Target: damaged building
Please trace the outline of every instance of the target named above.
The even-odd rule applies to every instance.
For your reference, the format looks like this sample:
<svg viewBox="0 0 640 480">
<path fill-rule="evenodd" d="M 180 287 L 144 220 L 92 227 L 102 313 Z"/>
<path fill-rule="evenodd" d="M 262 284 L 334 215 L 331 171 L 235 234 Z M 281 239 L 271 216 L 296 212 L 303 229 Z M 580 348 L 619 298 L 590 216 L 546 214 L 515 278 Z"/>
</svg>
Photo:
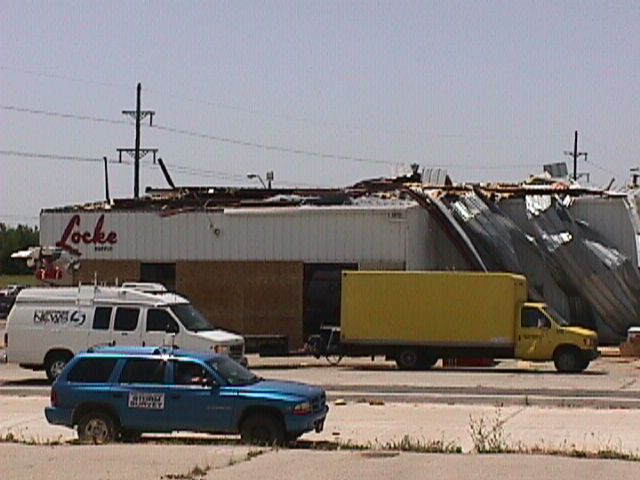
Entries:
<svg viewBox="0 0 640 480">
<path fill-rule="evenodd" d="M 145 197 L 47 209 L 40 212 L 41 245 L 56 245 L 80 256 L 82 267 L 63 280 L 66 284 L 136 281 L 158 281 L 190 298 L 214 325 L 245 334 L 248 346 L 277 337 L 282 348 L 295 351 L 322 325 L 339 325 L 341 271 L 346 269 L 377 270 L 465 270 L 518 272 L 528 276 L 531 300 L 544 300 L 567 322 L 597 329 L 602 343 L 614 343 L 623 339 L 629 326 L 640 324 L 638 249 L 636 241 L 640 233 L 635 192 L 611 193 L 558 183 L 542 177 L 520 185 L 453 185 L 448 176 L 431 172 L 392 179 L 372 179 L 344 189 L 259 189 L 204 187 L 147 189 Z"/>
</svg>

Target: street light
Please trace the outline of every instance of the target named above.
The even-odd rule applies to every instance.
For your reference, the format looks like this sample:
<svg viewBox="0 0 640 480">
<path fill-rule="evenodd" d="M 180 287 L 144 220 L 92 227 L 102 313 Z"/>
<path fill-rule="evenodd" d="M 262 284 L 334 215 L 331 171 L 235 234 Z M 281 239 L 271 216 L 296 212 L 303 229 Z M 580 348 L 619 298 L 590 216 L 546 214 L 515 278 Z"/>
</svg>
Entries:
<svg viewBox="0 0 640 480">
<path fill-rule="evenodd" d="M 248 179 L 253 179 L 257 178 L 265 189 L 267 188 L 266 184 L 265 183 L 260 175 L 255 173 L 248 173 L 247 176 Z"/>
<path fill-rule="evenodd" d="M 268 171 L 266 174 L 266 178 L 268 183 L 265 183 L 265 182 L 261 176 L 261 175 L 254 173 L 248 173 L 247 176 L 248 179 L 258 179 L 263 187 L 263 188 L 267 189 L 271 189 L 272 182 L 274 178 L 274 174 L 273 171 Z"/>
</svg>

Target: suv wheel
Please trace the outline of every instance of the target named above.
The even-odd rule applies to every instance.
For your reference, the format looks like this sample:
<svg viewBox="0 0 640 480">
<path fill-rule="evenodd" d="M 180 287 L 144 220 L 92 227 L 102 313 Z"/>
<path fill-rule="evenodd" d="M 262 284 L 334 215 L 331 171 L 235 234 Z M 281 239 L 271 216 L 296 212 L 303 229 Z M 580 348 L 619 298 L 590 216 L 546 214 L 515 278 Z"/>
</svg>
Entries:
<svg viewBox="0 0 640 480">
<path fill-rule="evenodd" d="M 245 443 L 261 445 L 282 445 L 285 440 L 285 434 L 282 422 L 273 416 L 268 414 L 253 414 L 244 420 L 240 428 L 241 439 Z"/>
<path fill-rule="evenodd" d="M 48 356 L 45 361 L 45 370 L 48 380 L 51 382 L 55 381 L 62 372 L 64 368 L 69 361 L 73 357 L 69 354 L 60 352 L 61 353 L 54 353 Z"/>
<path fill-rule="evenodd" d="M 78 424 L 78 436 L 80 441 L 84 443 L 102 444 L 109 443 L 114 437 L 115 428 L 113 419 L 109 415 L 99 412 L 90 412 L 82 417 Z"/>
</svg>

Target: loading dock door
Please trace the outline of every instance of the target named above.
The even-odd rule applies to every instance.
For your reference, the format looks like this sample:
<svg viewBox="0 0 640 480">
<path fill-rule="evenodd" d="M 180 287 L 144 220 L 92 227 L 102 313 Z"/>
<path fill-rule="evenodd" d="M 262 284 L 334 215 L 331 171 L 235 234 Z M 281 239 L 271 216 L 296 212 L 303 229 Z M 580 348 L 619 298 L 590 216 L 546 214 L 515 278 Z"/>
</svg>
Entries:
<svg viewBox="0 0 640 480">
<path fill-rule="evenodd" d="M 163 284 L 169 291 L 175 291 L 176 283 L 176 263 L 142 263 L 140 269 L 140 281 L 147 282 L 157 282 Z"/>
<path fill-rule="evenodd" d="M 342 270 L 358 270 L 358 264 L 304 264 L 303 308 L 303 321 L 304 339 L 310 335 L 319 333 L 321 326 L 338 326 L 340 322 L 341 276 Z"/>
</svg>

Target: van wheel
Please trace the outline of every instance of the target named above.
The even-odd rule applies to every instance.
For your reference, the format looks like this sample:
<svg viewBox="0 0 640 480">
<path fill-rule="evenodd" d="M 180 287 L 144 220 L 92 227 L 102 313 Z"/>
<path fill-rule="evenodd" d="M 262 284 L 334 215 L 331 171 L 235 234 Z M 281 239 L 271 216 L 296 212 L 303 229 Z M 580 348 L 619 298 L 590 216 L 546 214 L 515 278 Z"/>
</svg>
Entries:
<svg viewBox="0 0 640 480">
<path fill-rule="evenodd" d="M 47 378 L 50 382 L 54 382 L 62 372 L 64 368 L 69 361 L 73 357 L 68 353 L 60 352 L 48 355 L 45 361 L 45 370 Z"/>
<path fill-rule="evenodd" d="M 399 369 L 404 370 L 417 370 L 420 366 L 420 358 L 417 350 L 413 349 L 404 349 L 399 351 L 395 359 L 397 365 Z"/>
<path fill-rule="evenodd" d="M 581 354 L 579 350 L 574 348 L 561 348 L 554 356 L 554 365 L 559 372 L 566 373 L 576 373 L 582 371 L 586 366 Z"/>
<path fill-rule="evenodd" d="M 109 415 L 99 412 L 90 412 L 82 417 L 78 424 L 78 436 L 80 441 L 84 443 L 105 444 L 113 440 L 115 429 L 114 422 Z"/>
<path fill-rule="evenodd" d="M 284 428 L 281 421 L 280 421 L 272 415 L 266 414 L 253 414 L 244 420 L 240 427 L 241 440 L 245 443 L 259 445 L 283 445 L 285 441 L 285 435 Z"/>
</svg>

